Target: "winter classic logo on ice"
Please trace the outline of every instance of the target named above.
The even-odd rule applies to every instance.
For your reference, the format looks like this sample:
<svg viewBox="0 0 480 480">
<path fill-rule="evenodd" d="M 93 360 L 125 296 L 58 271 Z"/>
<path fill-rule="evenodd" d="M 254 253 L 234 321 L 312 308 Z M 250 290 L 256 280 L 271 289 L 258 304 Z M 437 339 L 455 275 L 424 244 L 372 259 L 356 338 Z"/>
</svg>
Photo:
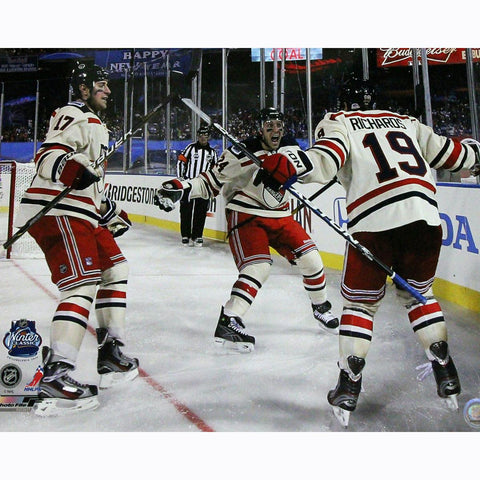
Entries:
<svg viewBox="0 0 480 480">
<path fill-rule="evenodd" d="M 35 321 L 31 321 L 26 319 L 19 319 L 21 320 L 12 321 L 10 331 L 5 334 L 3 341 L 4 345 L 8 350 L 8 355 L 12 357 L 23 358 L 28 358 L 36 356 L 42 341 L 41 336 L 36 332 Z"/>
</svg>

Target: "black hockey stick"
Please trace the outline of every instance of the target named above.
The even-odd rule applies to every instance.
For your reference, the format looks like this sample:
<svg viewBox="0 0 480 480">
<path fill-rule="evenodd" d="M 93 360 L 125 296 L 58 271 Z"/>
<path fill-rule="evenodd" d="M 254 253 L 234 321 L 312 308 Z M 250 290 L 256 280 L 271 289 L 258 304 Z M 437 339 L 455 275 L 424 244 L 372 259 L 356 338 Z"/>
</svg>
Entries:
<svg viewBox="0 0 480 480">
<path fill-rule="evenodd" d="M 374 263 L 384 271 L 392 280 L 395 284 L 410 294 L 421 303 L 424 304 L 428 301 L 421 293 L 410 285 L 401 277 L 366 248 L 362 245 L 320 210 L 311 203 L 309 199 L 304 196 L 291 186 L 285 188 L 295 197 L 324 221 L 365 257 Z M 181 101 L 206 122 L 213 127 L 230 141 L 234 147 L 238 149 L 258 166 L 261 167 L 261 161 L 238 140 L 217 123 L 213 122 L 211 118 L 193 103 L 191 99 L 182 97 Z"/>
<path fill-rule="evenodd" d="M 169 95 L 163 102 L 159 104 L 143 117 L 127 132 L 120 138 L 105 152 L 91 164 L 94 169 L 102 165 L 130 138 L 140 130 L 141 130 L 146 123 L 150 121 L 155 114 L 173 100 L 178 97 L 175 95 Z M 3 247 L 6 251 L 39 220 L 44 216 L 74 189 L 71 187 L 66 187 L 62 192 L 55 197 L 48 203 L 35 215 L 31 218 L 13 235 L 3 243 Z"/>
</svg>

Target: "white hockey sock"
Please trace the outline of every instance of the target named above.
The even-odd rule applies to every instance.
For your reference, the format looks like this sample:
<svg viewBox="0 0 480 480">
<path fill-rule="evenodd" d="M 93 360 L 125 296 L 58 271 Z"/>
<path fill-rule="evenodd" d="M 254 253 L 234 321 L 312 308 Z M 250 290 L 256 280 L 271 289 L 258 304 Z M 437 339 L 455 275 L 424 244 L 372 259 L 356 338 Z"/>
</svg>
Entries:
<svg viewBox="0 0 480 480">
<path fill-rule="evenodd" d="M 302 256 L 295 261 L 303 277 L 303 281 L 304 287 L 310 299 L 312 304 L 317 305 L 322 304 L 327 301 L 326 280 L 323 263 L 320 255 L 317 250 L 313 250 Z"/>
<path fill-rule="evenodd" d="M 253 302 L 258 292 L 268 277 L 270 270 L 270 264 L 265 262 L 263 263 L 249 265 L 240 272 L 237 280 L 232 287 L 230 298 L 225 304 L 224 309 L 224 314 L 231 316 L 236 316 L 243 318 Z"/>
<path fill-rule="evenodd" d="M 83 340 L 96 287 L 95 285 L 84 285 L 70 290 L 61 292 L 61 297 L 60 302 L 53 317 L 50 334 L 50 344 L 55 356 L 53 360 L 60 359 L 55 357 L 61 357 L 74 366 L 75 366 L 79 350 Z"/>
<path fill-rule="evenodd" d="M 410 324 L 413 330 L 418 336 L 419 339 L 428 355 L 429 348 L 432 343 L 440 341 L 447 341 L 447 329 L 442 310 L 435 298 L 429 297 L 425 305 L 418 303 L 407 307 Z"/>
<path fill-rule="evenodd" d="M 126 306 L 126 295 L 128 279 L 128 264 L 124 262 L 114 266 L 102 273 L 102 281 L 97 292 L 95 304 L 95 311 L 98 324 L 100 328 L 106 328 L 111 336 L 123 342 L 125 328 Z"/>
<path fill-rule="evenodd" d="M 347 360 L 348 356 L 353 355 L 365 359 L 370 347 L 373 334 L 373 323 L 375 314 L 381 301 L 370 303 L 351 302 L 345 299 L 342 315 L 340 320 L 339 337 L 339 341 L 340 365 L 347 365 Z"/>
</svg>

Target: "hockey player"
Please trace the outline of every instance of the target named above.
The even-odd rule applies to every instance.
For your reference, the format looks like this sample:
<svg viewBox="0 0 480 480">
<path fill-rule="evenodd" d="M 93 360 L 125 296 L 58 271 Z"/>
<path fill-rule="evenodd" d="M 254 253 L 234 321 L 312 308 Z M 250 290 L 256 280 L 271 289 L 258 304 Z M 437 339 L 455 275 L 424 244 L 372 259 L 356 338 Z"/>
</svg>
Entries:
<svg viewBox="0 0 480 480">
<path fill-rule="evenodd" d="M 172 211 L 175 202 L 182 198 L 212 198 L 219 194 L 221 190 L 226 202 L 226 213 L 229 243 L 239 274 L 232 288 L 230 297 L 221 310 L 214 336 L 216 344 L 236 349 L 244 353 L 254 350 L 255 338 L 245 331 L 244 318 L 259 290 L 268 278 L 272 262 L 269 246 L 273 248 L 293 264 L 297 265 L 303 277 L 304 287 L 311 301 L 314 318 L 329 332 L 337 334 L 339 321 L 331 312 L 331 305 L 327 298 L 325 273 L 322 260 L 315 244 L 300 224 L 295 221 L 290 211 L 289 194 L 264 184 L 261 170 L 250 160 L 231 146 L 222 153 L 218 163 L 212 169 L 188 181 L 175 179 L 164 182 L 157 195 L 157 203 L 162 210 Z M 284 127 L 283 114 L 273 108 L 265 108 L 259 113 L 258 135 L 245 140 L 245 146 L 260 158 L 266 158 L 276 152 L 287 152 L 300 150 L 295 140 L 284 137 Z"/>
<path fill-rule="evenodd" d="M 426 305 L 420 303 L 403 290 L 396 290 L 405 305 L 412 329 L 417 335 L 432 366 L 439 396 L 447 400 L 447 405 L 454 409 L 458 408 L 457 397 L 461 389 L 455 365 L 450 355 L 447 340 L 447 330 L 441 307 L 433 295 L 432 288 L 442 242 L 442 233 L 436 198 L 436 187 L 431 168 L 454 171 L 474 167 L 474 173 L 478 175 L 479 143 L 467 144 L 435 134 L 432 129 L 410 116 L 375 109 L 375 90 L 366 83 L 352 82 L 343 89 L 341 99 L 344 110 L 336 113 L 328 113 L 315 129 L 316 144 L 305 153 L 315 168 L 302 177 L 302 181 L 324 183 L 336 176 L 345 188 L 349 232 L 356 240 L 393 269 L 428 299 Z M 386 273 L 349 244 L 346 254 L 341 288 L 344 304 L 339 333 L 339 379 L 336 387 L 328 393 L 328 400 L 341 423 L 347 427 L 350 412 L 355 410 L 361 387 L 362 375 L 373 332 L 374 316 L 385 293 Z M 267 158 L 263 165 L 273 178 L 283 183 L 295 173 L 302 161 L 301 155 L 296 158 L 278 155 Z"/>
<path fill-rule="evenodd" d="M 210 129 L 206 126 L 202 126 L 197 131 L 197 142 L 188 144 L 178 157 L 177 170 L 177 174 L 179 178 L 186 180 L 194 178 L 202 172 L 206 171 L 212 168 L 218 160 L 216 150 L 209 144 L 208 140 L 210 133 Z M 191 199 L 183 198 L 180 202 L 180 227 L 182 240 L 182 244 L 187 246 L 191 244 L 196 247 L 203 247 L 203 234 L 209 203 L 208 199 L 199 198 Z"/>
<path fill-rule="evenodd" d="M 108 73 L 99 66 L 80 63 L 73 72 L 71 82 L 76 100 L 53 112 L 46 137 L 35 157 L 36 175 L 21 201 L 20 225 L 33 216 L 67 186 L 74 189 L 52 209 L 32 226 L 29 232 L 43 251 L 52 277 L 60 292 L 60 301 L 53 316 L 50 333 L 50 347 L 43 347 L 44 374 L 40 384 L 39 401 L 34 410 L 39 415 L 53 415 L 96 408 L 98 404 L 98 386 L 79 383 L 69 375 L 75 369 L 77 358 L 84 336 L 92 304 L 95 299 L 95 312 L 99 327 L 96 331 L 98 344 L 97 370 L 100 377 L 99 388 L 106 388 L 120 382 L 134 379 L 138 374 L 138 360 L 125 356 L 119 348 L 124 345 L 128 264 L 114 238 L 128 230 L 131 224 L 126 213 L 104 195 L 104 165 L 95 169 L 90 165 L 108 148 L 109 132 L 98 114 L 106 109 L 109 96 Z"/>
</svg>

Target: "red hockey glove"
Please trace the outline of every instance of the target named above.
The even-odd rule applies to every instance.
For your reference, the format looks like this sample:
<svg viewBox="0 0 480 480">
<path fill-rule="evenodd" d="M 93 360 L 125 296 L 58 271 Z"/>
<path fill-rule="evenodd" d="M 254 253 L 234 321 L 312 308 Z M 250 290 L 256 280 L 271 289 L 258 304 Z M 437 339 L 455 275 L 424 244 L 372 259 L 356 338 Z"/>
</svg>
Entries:
<svg viewBox="0 0 480 480">
<path fill-rule="evenodd" d="M 262 169 L 264 172 L 262 176 L 262 180 L 265 185 L 277 191 L 283 188 L 287 188 L 297 181 L 297 172 L 292 162 L 283 154 L 275 153 L 277 154 L 263 155 L 259 157 L 262 161 Z"/>
<path fill-rule="evenodd" d="M 90 164 L 88 158 L 82 154 L 74 154 L 72 155 L 66 155 L 58 165 L 56 175 L 59 181 L 68 187 L 78 190 L 82 190 L 87 188 L 94 183 L 99 181 L 100 177 Z"/>
</svg>

